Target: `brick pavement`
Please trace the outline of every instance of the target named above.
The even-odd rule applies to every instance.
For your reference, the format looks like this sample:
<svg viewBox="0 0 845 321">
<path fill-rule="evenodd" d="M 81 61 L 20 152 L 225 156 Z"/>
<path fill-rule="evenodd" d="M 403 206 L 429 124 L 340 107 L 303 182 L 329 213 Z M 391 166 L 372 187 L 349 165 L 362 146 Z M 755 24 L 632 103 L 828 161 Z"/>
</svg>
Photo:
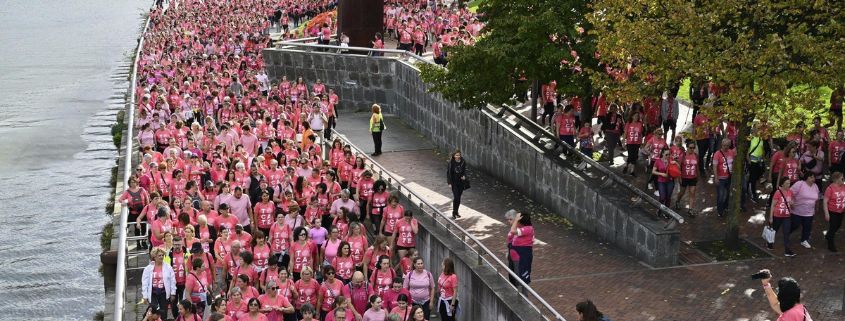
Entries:
<svg viewBox="0 0 845 321">
<path fill-rule="evenodd" d="M 830 254 L 824 249 L 816 248 L 809 250 L 796 246 L 797 258 L 790 259 L 779 257 L 652 269 L 592 235 L 574 227 L 565 220 L 536 204 L 509 186 L 469 167 L 473 187 L 465 192 L 462 204 L 460 224 L 475 234 L 503 258 L 505 253 L 504 236 L 507 230 L 502 214 L 509 208 L 523 209 L 536 215 L 537 239 L 532 287 L 569 320 L 576 320 L 574 304 L 589 297 L 613 320 L 768 320 L 777 318 L 769 309 L 758 282 L 749 280 L 748 276 L 762 267 L 771 268 L 777 276 L 792 275 L 801 283 L 813 320 L 843 320 L 842 304 L 844 288 L 842 269 L 845 258 L 842 254 Z M 448 156 L 433 149 L 428 141 L 396 118 L 387 115 L 389 127 L 384 136 L 384 154 L 376 158 L 379 163 L 397 174 L 417 192 L 445 210 L 451 209 L 450 192 L 443 176 Z M 718 218 L 706 213 L 681 226 L 683 240 L 717 239 L 723 228 Z M 366 131 L 367 114 L 351 114 L 343 118 L 339 131 L 365 150 L 371 149 L 372 143 Z M 755 242 L 759 242 L 759 225 L 743 224 L 742 232 Z M 821 223 L 817 222 L 814 234 L 821 235 Z M 704 196 L 702 202 L 714 199 Z"/>
</svg>

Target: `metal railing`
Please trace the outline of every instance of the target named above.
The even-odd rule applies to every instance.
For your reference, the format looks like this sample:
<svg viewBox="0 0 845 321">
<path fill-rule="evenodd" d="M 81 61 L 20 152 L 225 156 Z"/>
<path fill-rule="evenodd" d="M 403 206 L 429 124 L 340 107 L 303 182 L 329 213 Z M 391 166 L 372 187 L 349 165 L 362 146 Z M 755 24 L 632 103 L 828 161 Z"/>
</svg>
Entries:
<svg viewBox="0 0 845 321">
<path fill-rule="evenodd" d="M 518 111 L 510 107 L 505 105 L 498 107 L 488 105 L 483 109 L 494 118 L 504 119 L 507 113 L 517 119 L 511 125 L 518 131 L 522 126 L 533 135 L 527 138 L 536 146 L 548 152 L 555 153 L 560 147 L 565 151 L 562 153 L 566 159 L 573 159 L 577 161 L 574 164 L 577 168 L 583 171 L 589 166 L 598 171 L 605 177 L 606 185 L 609 188 L 608 182 L 617 184 L 625 188 L 632 193 L 639 199 L 644 201 L 653 206 L 660 212 L 680 223 L 684 223 L 685 219 L 672 209 L 666 206 L 641 190 L 607 167 L 595 161 L 590 155 L 586 155 L 574 147 L 565 142 L 542 126 L 531 120 Z M 552 148 L 545 148 L 543 138 L 553 143 Z M 670 221 L 667 227 L 673 225 L 673 221 Z"/>
<path fill-rule="evenodd" d="M 416 198 L 417 204 L 424 213 L 431 215 L 435 223 L 441 225 L 448 231 L 472 248 L 477 257 L 477 264 L 481 265 L 485 263 L 492 268 L 526 300 L 539 314 L 544 316 L 547 320 L 566 321 L 557 311 L 527 284 L 489 249 L 479 240 L 459 225 L 442 211 L 430 203 L 424 198 L 405 185 L 388 170 L 370 157 L 364 150 L 355 145 L 345 136 L 332 129 L 333 139 L 338 138 L 346 145 L 350 146 L 353 152 L 366 159 L 365 168 L 369 167 L 372 173 L 385 181 L 391 187 L 395 187 L 397 191 L 413 203 Z M 324 152 L 330 150 L 332 141 L 325 140 Z M 508 279 L 508 275 L 517 282 L 518 286 L 513 285 Z M 536 301 L 547 313 L 543 312 L 532 300 Z M 474 244 L 478 249 L 473 248 Z"/>
<path fill-rule="evenodd" d="M 136 106 L 136 97 L 138 66 L 146 35 L 149 28 L 151 18 L 148 16 L 139 38 L 132 67 L 132 71 L 129 90 L 130 92 L 128 114 L 126 118 L 127 130 L 125 137 L 127 142 L 124 153 L 124 168 L 123 187 L 127 188 L 129 179 L 132 173 L 132 158 L 134 151 L 134 129 L 135 123 L 134 119 Z M 114 308 L 113 321 L 123 321 L 125 310 L 125 303 L 126 281 L 127 246 L 128 207 L 121 205 L 119 224 L 119 235 L 115 282 Z"/>
<path fill-rule="evenodd" d="M 425 58 L 408 51 L 396 49 L 377 49 L 366 47 L 345 47 L 333 45 L 323 45 L 312 43 L 306 43 L 299 41 L 282 41 L 276 47 L 276 49 L 294 50 L 298 50 L 306 52 L 321 52 L 335 53 L 347 55 L 364 56 L 372 56 L 373 52 L 383 54 L 376 58 L 400 58 L 406 62 L 417 61 L 427 63 L 434 63 Z"/>
<path fill-rule="evenodd" d="M 635 195 L 640 200 L 652 205 L 661 213 L 673 219 L 666 224 L 665 228 L 672 228 L 676 223 L 684 223 L 685 219 L 673 210 L 647 194 L 605 166 L 595 161 L 590 157 L 582 153 L 575 148 L 562 141 L 556 136 L 535 122 L 529 119 L 509 106 L 496 107 L 488 104 L 484 109 L 489 112 L 494 119 L 501 118 L 507 113 L 511 114 L 518 119 L 518 127 L 524 126 L 529 127 L 534 136 L 530 139 L 535 142 L 535 147 L 541 138 L 546 138 L 555 144 L 555 149 L 559 147 L 564 148 L 570 156 L 579 159 L 578 165 L 580 170 L 584 170 L 587 165 L 598 170 L 612 182 L 624 187 Z M 407 51 L 392 49 L 377 49 L 362 47 L 345 47 L 307 43 L 296 41 L 286 41 L 281 43 L 275 48 L 289 50 L 298 50 L 306 52 L 337 52 L 341 50 L 348 51 L 344 54 L 363 56 L 370 56 L 373 52 L 384 53 L 383 57 L 392 58 L 400 58 L 416 69 L 415 63 L 410 63 L 411 60 L 429 64 L 435 64 L 431 60 Z M 361 55 L 360 52 L 367 52 Z"/>
</svg>

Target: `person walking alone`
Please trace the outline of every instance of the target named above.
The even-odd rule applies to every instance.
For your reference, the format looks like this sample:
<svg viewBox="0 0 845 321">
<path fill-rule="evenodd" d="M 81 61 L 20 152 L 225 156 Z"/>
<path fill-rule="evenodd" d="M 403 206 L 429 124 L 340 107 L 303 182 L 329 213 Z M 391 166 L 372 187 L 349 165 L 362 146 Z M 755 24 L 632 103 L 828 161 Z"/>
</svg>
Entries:
<svg viewBox="0 0 845 321">
<path fill-rule="evenodd" d="M 449 161 L 447 172 L 447 182 L 453 193 L 453 205 L 452 218 L 456 219 L 460 218 L 459 211 L 462 193 L 468 186 L 466 178 L 466 163 L 463 159 L 460 150 L 456 150 L 452 155 L 452 157 Z"/>
<path fill-rule="evenodd" d="M 369 121 L 369 132 L 372 134 L 374 146 L 374 152 L 371 156 L 378 156 L 382 154 L 382 134 L 385 128 L 380 106 L 377 104 L 373 104 L 372 109 L 372 114 Z"/>
</svg>

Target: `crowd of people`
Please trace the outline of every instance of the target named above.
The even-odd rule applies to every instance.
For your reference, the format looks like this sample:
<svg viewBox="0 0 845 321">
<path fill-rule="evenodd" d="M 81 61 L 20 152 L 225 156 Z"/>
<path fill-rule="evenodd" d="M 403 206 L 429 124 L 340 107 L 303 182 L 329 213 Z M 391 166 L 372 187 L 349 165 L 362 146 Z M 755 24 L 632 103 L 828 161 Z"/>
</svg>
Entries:
<svg viewBox="0 0 845 321">
<path fill-rule="evenodd" d="M 148 233 L 149 237 L 134 244 L 150 253 L 150 264 L 144 268 L 141 284 L 143 304 L 149 304 L 144 319 L 213 320 L 309 320 L 422 321 L 437 311 L 441 320 L 454 320 L 460 309 L 457 299 L 459 282 L 452 260 L 447 257 L 438 268 L 439 275 L 432 274 L 418 252 L 416 241 L 419 226 L 411 210 L 405 210 L 385 182 L 364 167 L 366 158 L 330 135 L 339 115 L 336 107 L 342 98 L 318 79 L 284 78 L 272 82 L 264 71 L 261 50 L 271 42 L 265 31 L 272 23 L 285 23 L 285 17 L 308 17 L 335 5 L 327 1 L 293 0 L 284 2 L 261 0 L 257 1 L 184 1 L 150 10 L 150 25 L 139 60 L 135 113 L 136 142 L 141 156 L 120 199 L 129 210 L 131 227 L 137 235 Z"/>
<path fill-rule="evenodd" d="M 699 182 L 709 182 L 716 187 L 715 206 L 717 215 L 722 218 L 728 209 L 731 182 L 738 178 L 742 184 L 741 210 L 745 212 L 747 203 L 767 204 L 767 223 L 776 230 L 783 228 L 784 255 L 795 256 L 789 247 L 789 234 L 801 228 L 800 245 L 811 249 L 810 236 L 814 217 L 823 217 L 830 224 L 825 236 L 828 250 L 837 251 L 834 238 L 841 225 L 845 204 L 842 174 L 845 168 L 842 155 L 845 150 L 845 134 L 841 128 L 842 118 L 843 88 L 836 89 L 830 99 L 830 120 L 823 126 L 821 117 L 816 117 L 810 126 L 800 123 L 787 136 L 775 136 L 765 115 L 756 119 L 748 137 L 739 137 L 736 122 L 721 120 L 718 115 L 706 111 L 725 89 L 712 83 L 692 84 L 690 91 L 692 102 L 691 130 L 685 133 L 679 125 L 680 113 L 677 87 L 666 92 L 663 97 L 647 98 L 640 102 L 621 104 L 610 102 L 602 95 L 588 99 L 576 97 L 562 97 L 556 93 L 556 83 L 543 85 L 540 97 L 544 110 L 539 123 L 548 125 L 562 140 L 592 158 L 601 140 L 603 154 L 594 156 L 603 161 L 613 161 L 621 148 L 626 159 L 621 172 L 631 176 L 643 173 L 648 177 L 645 189 L 655 189 L 660 203 L 694 217 L 704 206 L 696 199 Z M 733 168 L 738 142 L 750 143 L 743 177 L 735 177 Z M 581 105 L 590 103 L 598 121 L 580 119 Z M 770 182 L 772 187 L 767 189 L 763 182 Z M 767 243 L 772 250 L 774 243 Z"/>
<path fill-rule="evenodd" d="M 449 47 L 460 44 L 470 45 L 474 43 L 483 25 L 476 13 L 470 11 L 466 6 L 454 1 L 447 5 L 435 1 L 421 0 L 389 0 L 384 3 L 384 33 L 376 34 L 372 42 L 374 49 L 384 49 L 384 40 L 389 38 L 397 41 L 397 49 L 409 51 L 421 56 L 430 49 L 435 63 L 446 66 L 447 62 L 447 52 Z"/>
</svg>

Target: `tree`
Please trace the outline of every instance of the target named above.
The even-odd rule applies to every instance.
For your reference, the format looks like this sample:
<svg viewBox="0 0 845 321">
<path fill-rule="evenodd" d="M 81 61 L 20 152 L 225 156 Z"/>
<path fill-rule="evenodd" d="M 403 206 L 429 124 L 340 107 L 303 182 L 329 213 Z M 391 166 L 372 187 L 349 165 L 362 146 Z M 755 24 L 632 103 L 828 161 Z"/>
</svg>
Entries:
<svg viewBox="0 0 845 321">
<path fill-rule="evenodd" d="M 639 61 L 635 72 L 625 82 L 611 81 L 597 73 L 593 78 L 596 82 L 609 85 L 610 96 L 623 100 L 638 100 L 637 95 L 656 83 L 673 83 L 684 77 L 705 77 L 727 88 L 726 93 L 718 97 L 712 108 L 703 109 L 713 120 L 736 122 L 739 129 L 737 155 L 733 165 L 733 176 L 726 238 L 729 244 L 738 245 L 739 218 L 741 195 L 741 179 L 744 175 L 744 164 L 749 146 L 748 135 L 753 121 L 762 116 L 776 118 L 772 123 L 784 125 L 794 122 L 776 120 L 794 118 L 796 109 L 817 111 L 825 105 L 819 101 L 819 92 L 823 87 L 845 83 L 845 45 L 845 2 L 820 0 L 793 0 L 787 1 L 765 0 L 594 0 L 596 11 L 590 15 L 602 61 L 610 66 L 624 66 L 634 59 Z"/>
<path fill-rule="evenodd" d="M 480 18 L 485 25 L 476 43 L 472 45 L 457 45 L 448 49 L 449 69 L 428 65 L 421 65 L 422 78 L 432 85 L 432 91 L 441 93 L 446 99 L 460 103 L 464 108 L 477 108 L 487 104 L 497 104 L 510 103 L 514 93 L 527 91 L 530 82 L 517 82 L 521 76 L 544 83 L 556 80 L 559 93 L 589 98 L 593 91 L 591 80 L 586 70 L 599 69 L 598 62 L 594 57 L 596 38 L 585 31 L 592 27 L 585 17 L 591 12 L 589 1 L 567 0 L 484 0 L 479 7 Z M 591 115 L 590 103 L 583 103 L 582 115 Z"/>
</svg>

